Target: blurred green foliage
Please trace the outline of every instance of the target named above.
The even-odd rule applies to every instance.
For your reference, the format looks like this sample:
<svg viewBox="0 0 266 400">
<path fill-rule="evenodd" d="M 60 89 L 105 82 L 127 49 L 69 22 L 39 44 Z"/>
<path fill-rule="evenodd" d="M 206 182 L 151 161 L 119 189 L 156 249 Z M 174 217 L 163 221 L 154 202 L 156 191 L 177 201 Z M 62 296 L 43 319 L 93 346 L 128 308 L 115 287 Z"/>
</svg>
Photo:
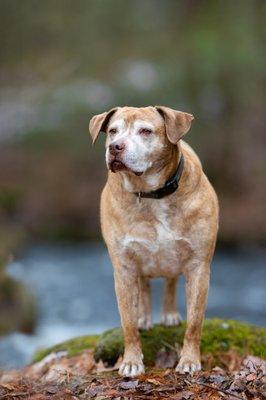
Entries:
<svg viewBox="0 0 266 400">
<path fill-rule="evenodd" d="M 136 105 L 162 104 L 193 113 L 197 118 L 186 140 L 195 148 L 203 162 L 204 168 L 218 192 L 221 206 L 220 242 L 227 244 L 265 243 L 266 231 L 265 194 L 265 96 L 264 92 L 266 60 L 265 53 L 265 27 L 266 3 L 262 0 L 179 0 L 136 0 L 62 0 L 41 2 L 36 0 L 0 0 L 0 85 L 0 213 L 6 222 L 11 220 L 25 227 L 33 237 L 68 238 L 86 238 L 99 236 L 98 209 L 100 191 L 105 179 L 103 136 L 92 150 L 86 127 L 92 115 L 117 105 Z"/>
<path fill-rule="evenodd" d="M 20 191 L 18 187 L 14 188 L 3 188 L 0 193 L 0 206 L 8 216 L 13 214 L 17 208 L 19 202 L 20 196 Z"/>
</svg>

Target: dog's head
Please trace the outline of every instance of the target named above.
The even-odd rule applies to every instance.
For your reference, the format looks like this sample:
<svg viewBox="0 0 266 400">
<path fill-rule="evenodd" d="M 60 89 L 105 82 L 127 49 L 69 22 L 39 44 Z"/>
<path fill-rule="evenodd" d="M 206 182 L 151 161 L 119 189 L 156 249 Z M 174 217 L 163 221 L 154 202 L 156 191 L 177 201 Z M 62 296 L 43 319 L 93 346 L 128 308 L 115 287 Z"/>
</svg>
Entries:
<svg viewBox="0 0 266 400">
<path fill-rule="evenodd" d="M 123 171 L 128 171 L 140 175 L 147 171 L 153 164 L 164 156 L 188 131 L 194 118 L 191 114 L 174 110 L 163 106 L 153 106 L 141 108 L 127 107 L 120 107 L 114 108 L 107 112 L 95 116 L 91 119 L 89 129 L 94 143 L 101 131 L 107 133 L 106 144 L 106 162 L 107 166 L 112 172 Z"/>
</svg>

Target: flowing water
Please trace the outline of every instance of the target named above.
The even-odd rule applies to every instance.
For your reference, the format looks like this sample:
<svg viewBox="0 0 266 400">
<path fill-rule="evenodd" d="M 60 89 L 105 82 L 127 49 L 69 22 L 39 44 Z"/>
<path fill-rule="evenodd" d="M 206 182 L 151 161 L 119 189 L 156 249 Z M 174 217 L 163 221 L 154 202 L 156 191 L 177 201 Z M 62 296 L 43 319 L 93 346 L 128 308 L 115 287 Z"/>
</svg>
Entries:
<svg viewBox="0 0 266 400">
<path fill-rule="evenodd" d="M 9 275 L 24 283 L 35 296 L 38 307 L 38 320 L 34 333 L 30 335 L 15 332 L 0 338 L 0 367 L 9 368 L 20 366 L 30 361 L 34 351 L 38 348 L 48 346 L 74 336 L 101 332 L 106 329 L 118 326 L 120 322 L 114 290 L 112 269 L 105 246 L 96 243 L 88 245 L 36 245 L 28 249 L 20 259 L 13 262 L 7 267 Z M 266 272 L 265 265 L 266 249 L 250 249 L 236 252 L 217 252 L 213 260 L 211 282 L 207 312 L 208 317 L 232 318 L 249 322 L 260 325 L 266 325 L 265 295 Z M 162 286 L 162 280 L 153 280 L 152 287 L 154 322 L 159 321 Z M 178 288 L 178 299 L 179 309 L 184 317 L 185 313 L 184 281 L 181 277 Z"/>
</svg>

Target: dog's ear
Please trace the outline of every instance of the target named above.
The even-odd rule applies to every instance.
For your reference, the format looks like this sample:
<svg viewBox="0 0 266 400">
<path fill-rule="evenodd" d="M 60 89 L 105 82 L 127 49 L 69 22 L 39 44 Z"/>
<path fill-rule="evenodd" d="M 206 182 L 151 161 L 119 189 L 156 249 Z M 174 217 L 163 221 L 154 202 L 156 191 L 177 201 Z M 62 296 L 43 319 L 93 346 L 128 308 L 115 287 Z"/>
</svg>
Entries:
<svg viewBox="0 0 266 400">
<path fill-rule="evenodd" d="M 89 126 L 89 130 L 94 144 L 98 136 L 101 131 L 105 132 L 106 127 L 111 117 L 116 111 L 119 107 L 115 107 L 107 112 L 102 113 L 94 116 L 90 121 Z"/>
<path fill-rule="evenodd" d="M 164 106 L 155 106 L 156 110 L 161 114 L 165 121 L 166 133 L 168 138 L 171 143 L 176 144 L 189 130 L 191 126 L 194 116 L 190 114 L 172 109 Z"/>
</svg>

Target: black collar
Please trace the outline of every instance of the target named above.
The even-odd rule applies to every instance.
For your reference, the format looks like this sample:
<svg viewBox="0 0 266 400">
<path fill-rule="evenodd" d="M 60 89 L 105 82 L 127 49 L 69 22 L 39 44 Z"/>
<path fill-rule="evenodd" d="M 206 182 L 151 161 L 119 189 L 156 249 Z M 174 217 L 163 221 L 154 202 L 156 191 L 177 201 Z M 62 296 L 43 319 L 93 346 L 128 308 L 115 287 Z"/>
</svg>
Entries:
<svg viewBox="0 0 266 400">
<path fill-rule="evenodd" d="M 166 182 L 164 186 L 156 190 L 155 190 L 148 192 L 136 192 L 134 193 L 141 201 L 141 198 L 149 198 L 160 199 L 173 193 L 176 191 L 179 185 L 180 178 L 181 178 L 184 167 L 184 157 L 182 153 L 181 154 L 181 155 L 177 168 L 175 172 Z"/>
</svg>

